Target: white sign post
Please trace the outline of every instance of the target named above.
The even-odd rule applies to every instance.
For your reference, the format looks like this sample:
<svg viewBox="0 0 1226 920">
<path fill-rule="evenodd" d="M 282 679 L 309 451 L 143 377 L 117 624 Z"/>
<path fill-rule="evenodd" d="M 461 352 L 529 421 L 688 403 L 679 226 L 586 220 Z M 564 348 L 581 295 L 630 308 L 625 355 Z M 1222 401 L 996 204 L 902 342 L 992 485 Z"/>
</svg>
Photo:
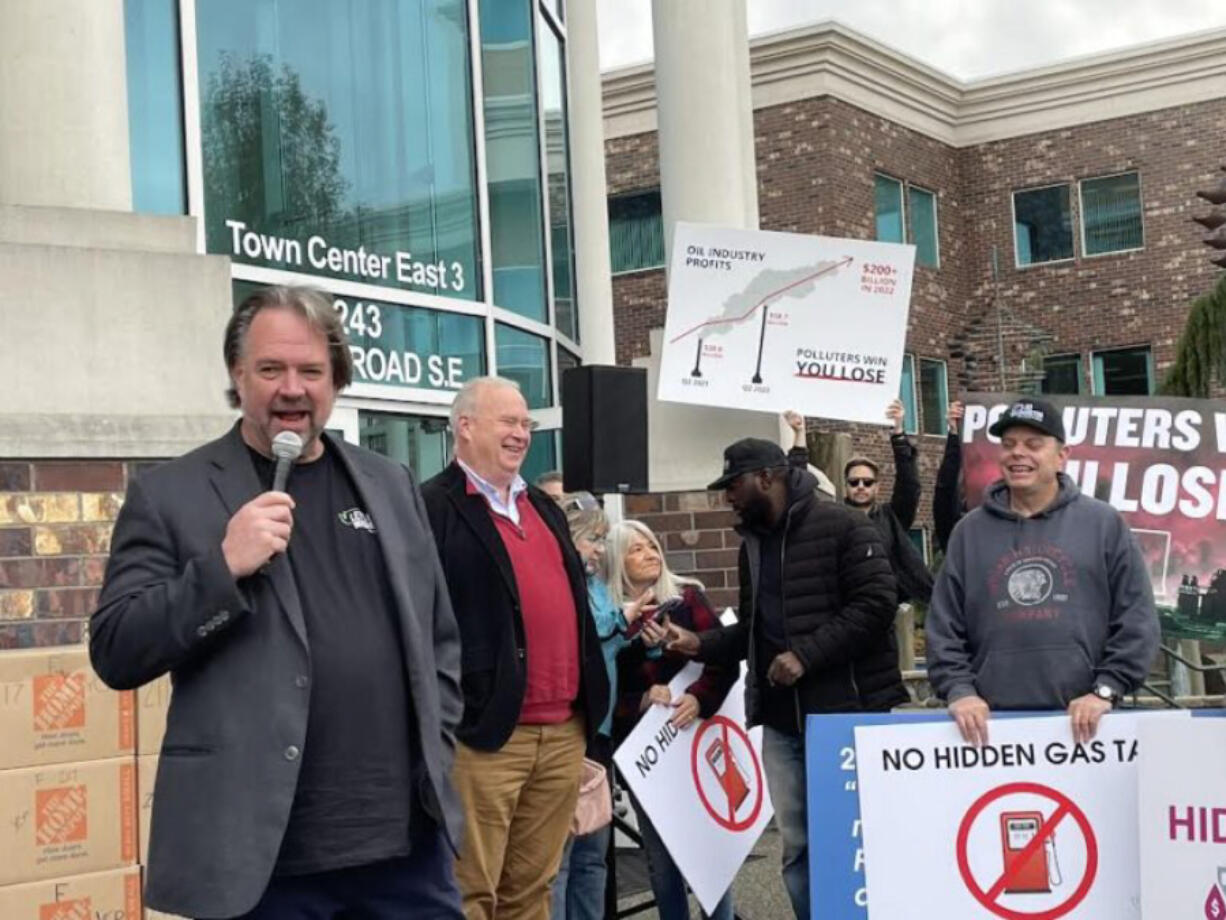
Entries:
<svg viewBox="0 0 1226 920">
<path fill-rule="evenodd" d="M 885 424 L 885 407 L 899 393 L 915 251 L 908 245 L 677 223 L 669 274 L 669 300 L 657 396 L 659 400 L 772 412 L 789 409 L 833 419 Z"/>
<path fill-rule="evenodd" d="M 614 760 L 705 912 L 710 913 L 724 895 L 773 814 L 762 763 L 761 728 L 745 729 L 743 676 L 732 688 L 716 715 L 679 731 L 667 723 L 673 712 L 670 707 L 651 706 L 615 753 Z M 669 683 L 674 699 L 700 674 L 700 665 L 690 664 Z"/>
<path fill-rule="evenodd" d="M 1142 909 L 1145 918 L 1204 918 L 1208 920 L 1226 920 L 1226 790 L 1223 783 L 1223 766 L 1226 762 L 1226 721 L 1215 717 L 1183 720 L 1146 721 L 1140 728 L 1141 753 L 1138 776 Z"/>
<path fill-rule="evenodd" d="M 1068 716 L 992 720 L 990 743 L 980 749 L 964 744 L 953 722 L 856 728 L 855 735 L 869 914 L 870 920 L 910 920 L 921 915 L 949 920 L 982 920 L 997 917 L 1007 920 L 1054 920 L 1066 916 L 1089 920 L 1134 920 L 1141 917 L 1137 811 L 1138 722 L 1168 719 L 1165 714 L 1114 713 L 1101 721 L 1096 738 L 1083 746 L 1073 743 Z"/>
</svg>

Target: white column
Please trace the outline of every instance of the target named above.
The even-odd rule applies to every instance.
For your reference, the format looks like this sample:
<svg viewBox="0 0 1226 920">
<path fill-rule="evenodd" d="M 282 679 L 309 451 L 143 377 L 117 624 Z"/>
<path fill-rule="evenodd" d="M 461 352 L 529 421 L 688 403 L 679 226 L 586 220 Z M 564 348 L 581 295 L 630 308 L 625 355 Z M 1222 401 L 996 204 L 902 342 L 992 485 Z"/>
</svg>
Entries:
<svg viewBox="0 0 1226 920">
<path fill-rule="evenodd" d="M 666 244 L 671 252 L 672 229 L 677 220 L 712 223 L 743 228 L 757 228 L 758 223 L 747 27 L 745 0 L 653 0 L 653 15 L 658 134 L 663 216 Z"/>
<path fill-rule="evenodd" d="M 662 205 L 666 251 L 671 253 L 673 230 L 678 220 L 752 229 L 758 228 L 758 214 L 749 57 L 745 0 L 653 0 L 656 97 Z M 660 491 L 700 489 L 719 475 L 723 447 L 742 437 L 781 438 L 780 421 L 768 414 L 657 402 L 654 397 L 659 372 L 661 337 L 659 329 L 652 334 L 652 355 L 634 362 L 649 369 L 650 488 Z"/>
<path fill-rule="evenodd" d="M 123 0 L 1 0 L 0 5 L 0 204 L 131 211 L 131 193 Z"/>
<path fill-rule="evenodd" d="M 607 214 L 607 198 L 601 80 L 600 75 L 596 0 L 571 0 L 566 5 L 568 58 L 570 85 L 569 124 L 572 158 L 572 180 L 576 289 L 579 312 L 579 325 L 584 362 L 591 364 L 615 364 L 615 338 Z"/>
</svg>

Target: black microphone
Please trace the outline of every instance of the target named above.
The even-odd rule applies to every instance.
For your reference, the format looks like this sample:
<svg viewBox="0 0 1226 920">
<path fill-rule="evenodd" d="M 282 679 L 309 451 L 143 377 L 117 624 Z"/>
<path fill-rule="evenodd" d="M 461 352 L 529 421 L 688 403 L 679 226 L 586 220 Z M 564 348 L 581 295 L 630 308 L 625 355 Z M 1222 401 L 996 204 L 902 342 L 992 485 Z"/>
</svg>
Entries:
<svg viewBox="0 0 1226 920">
<path fill-rule="evenodd" d="M 276 459 L 276 465 L 272 490 L 283 492 L 292 466 L 301 454 L 304 447 L 303 441 L 298 434 L 287 430 L 276 435 L 271 444 L 273 454 Z"/>
</svg>

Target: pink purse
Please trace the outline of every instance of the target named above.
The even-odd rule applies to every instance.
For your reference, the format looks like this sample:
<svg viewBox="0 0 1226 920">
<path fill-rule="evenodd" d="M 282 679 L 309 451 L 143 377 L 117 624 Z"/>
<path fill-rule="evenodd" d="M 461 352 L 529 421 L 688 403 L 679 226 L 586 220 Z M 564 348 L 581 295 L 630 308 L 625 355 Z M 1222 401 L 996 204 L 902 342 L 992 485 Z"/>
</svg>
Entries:
<svg viewBox="0 0 1226 920">
<path fill-rule="evenodd" d="M 608 825 L 612 819 L 612 805 L 610 787 L 607 772 L 602 764 L 584 757 L 581 768 L 579 795 L 571 827 L 572 834 L 579 836 L 592 833 Z"/>
</svg>

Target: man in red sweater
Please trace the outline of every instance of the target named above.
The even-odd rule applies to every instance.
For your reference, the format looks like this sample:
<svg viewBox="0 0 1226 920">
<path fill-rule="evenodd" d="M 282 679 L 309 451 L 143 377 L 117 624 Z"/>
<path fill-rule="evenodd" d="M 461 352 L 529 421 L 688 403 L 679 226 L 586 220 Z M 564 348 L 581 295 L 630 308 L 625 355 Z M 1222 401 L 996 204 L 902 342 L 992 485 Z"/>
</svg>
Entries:
<svg viewBox="0 0 1226 920">
<path fill-rule="evenodd" d="M 468 920 L 512 918 L 548 920 L 549 887 L 556 874 L 577 798 L 580 767 L 585 748 L 608 708 L 608 683 L 597 634 L 588 606 L 584 569 L 570 539 L 565 517 L 554 501 L 519 475 L 535 425 L 515 382 L 487 376 L 470 381 L 457 394 L 451 412 L 455 460 L 422 488 L 461 635 L 464 713 L 459 727 L 453 779 L 465 809 L 465 834 L 456 870 Z"/>
</svg>

